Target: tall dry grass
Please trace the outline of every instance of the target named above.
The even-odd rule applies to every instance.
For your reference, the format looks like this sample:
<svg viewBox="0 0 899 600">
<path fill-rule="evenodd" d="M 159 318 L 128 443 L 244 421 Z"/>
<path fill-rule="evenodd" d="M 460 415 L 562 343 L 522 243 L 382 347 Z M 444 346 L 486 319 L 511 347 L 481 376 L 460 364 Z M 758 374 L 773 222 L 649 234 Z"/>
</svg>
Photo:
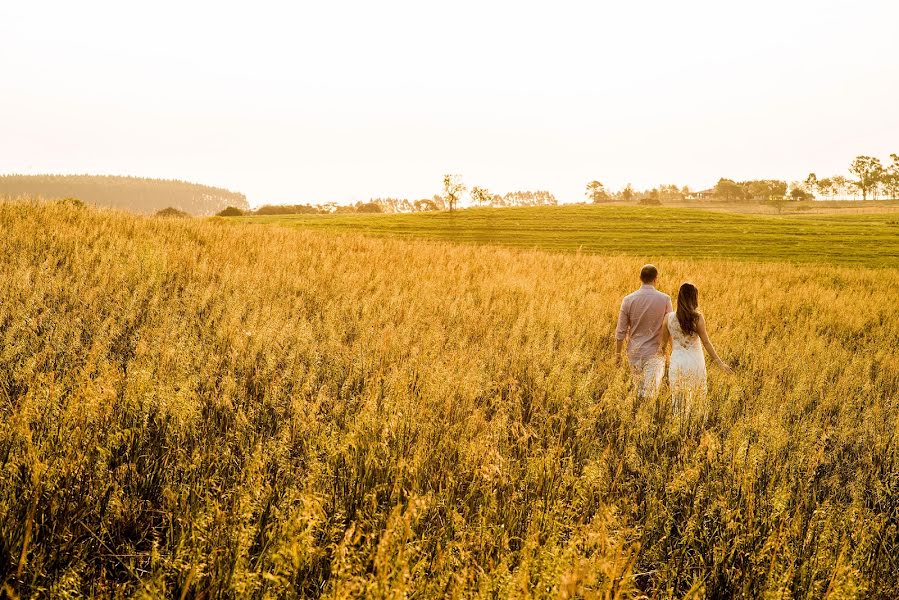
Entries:
<svg viewBox="0 0 899 600">
<path fill-rule="evenodd" d="M 613 325 L 620 297 L 631 290 L 641 261 L 315 234 L 279 228 L 133 217 L 69 205 L 0 204 L 0 570 L 8 595 L 180 597 L 641 597 L 896 597 L 899 593 L 899 469 L 896 434 L 899 424 L 898 271 L 655 259 L 662 271 L 661 288 L 671 293 L 682 279 L 694 280 L 720 353 L 738 367 L 733 377 L 712 372 L 709 400 L 684 420 L 672 419 L 665 400 L 637 404 L 623 372 L 612 365 Z"/>
</svg>

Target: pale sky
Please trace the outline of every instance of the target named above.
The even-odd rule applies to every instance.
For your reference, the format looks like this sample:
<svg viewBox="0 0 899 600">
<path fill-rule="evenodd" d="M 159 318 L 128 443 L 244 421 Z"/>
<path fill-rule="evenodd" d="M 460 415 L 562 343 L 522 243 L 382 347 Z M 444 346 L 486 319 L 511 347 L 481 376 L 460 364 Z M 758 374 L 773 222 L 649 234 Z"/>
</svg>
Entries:
<svg viewBox="0 0 899 600">
<path fill-rule="evenodd" d="M 378 1 L 254 2 L 0 0 L 0 173 L 95 173 L 183 179 L 243 191 L 252 204 L 367 200 L 372 197 L 426 198 L 440 191 L 443 173 L 461 173 L 464 182 L 500 193 L 521 189 L 549 189 L 562 201 L 581 201 L 586 182 L 596 178 L 615 190 L 629 182 L 641 188 L 667 182 L 707 188 L 720 177 L 802 179 L 810 170 L 822 175 L 844 173 L 854 155 L 871 154 L 886 160 L 899 146 L 899 1 L 673 1 L 613 2 Z"/>
</svg>

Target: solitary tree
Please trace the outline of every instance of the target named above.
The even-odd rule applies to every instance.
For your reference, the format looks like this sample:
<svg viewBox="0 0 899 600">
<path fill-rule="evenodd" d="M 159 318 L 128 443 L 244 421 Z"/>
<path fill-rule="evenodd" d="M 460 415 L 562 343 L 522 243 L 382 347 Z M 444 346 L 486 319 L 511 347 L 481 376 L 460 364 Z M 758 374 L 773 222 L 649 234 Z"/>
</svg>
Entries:
<svg viewBox="0 0 899 600">
<path fill-rule="evenodd" d="M 592 203 L 599 203 L 609 201 L 610 197 L 603 184 L 596 180 L 594 180 L 586 185 L 586 195 Z"/>
<path fill-rule="evenodd" d="M 471 197 L 479 206 L 483 206 L 485 204 L 491 204 L 493 196 L 487 189 L 476 186 L 471 189 Z"/>
<path fill-rule="evenodd" d="M 634 196 L 634 192 L 633 188 L 629 182 L 625 187 L 620 194 L 622 200 L 626 202 L 633 200 Z"/>
<path fill-rule="evenodd" d="M 452 212 L 456 206 L 461 195 L 466 189 L 464 185 L 461 181 L 461 177 L 458 175 L 445 174 L 443 180 L 444 188 L 444 192 L 450 213 Z"/>
<path fill-rule="evenodd" d="M 783 209 L 786 204 L 786 198 L 782 196 L 783 197 L 772 197 L 767 200 L 766 204 L 775 208 L 778 214 L 781 214 Z"/>
<path fill-rule="evenodd" d="M 883 167 L 879 159 L 875 157 L 865 156 L 859 156 L 850 164 L 849 171 L 858 177 L 858 179 L 855 184 L 861 192 L 863 200 L 867 200 L 868 193 L 873 191 L 876 195 L 876 189 L 880 182 L 880 179 L 883 173 Z"/>
</svg>

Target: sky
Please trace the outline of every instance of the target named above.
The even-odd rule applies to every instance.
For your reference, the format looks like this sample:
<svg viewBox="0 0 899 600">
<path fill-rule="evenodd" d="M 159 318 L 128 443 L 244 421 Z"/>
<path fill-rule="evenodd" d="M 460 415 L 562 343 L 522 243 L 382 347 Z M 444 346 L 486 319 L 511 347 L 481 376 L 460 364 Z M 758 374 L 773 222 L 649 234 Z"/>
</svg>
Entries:
<svg viewBox="0 0 899 600">
<path fill-rule="evenodd" d="M 699 189 L 713 185 L 718 177 L 804 179 L 807 173 L 843 174 L 854 156 L 899 153 L 899 1 L 692 1 L 575 2 L 423 1 L 211 2 L 158 0 L 153 2 L 2 0 L 0 4 L 0 173 L 84 173 L 176 178 L 245 192 L 251 204 L 360 201 L 375 197 L 425 198 L 441 191 L 443 173 L 460 174 L 464 182 L 497 192 L 548 189 L 562 202 L 584 201 L 585 183 L 596 178 L 611 189 L 673 183 Z"/>
</svg>

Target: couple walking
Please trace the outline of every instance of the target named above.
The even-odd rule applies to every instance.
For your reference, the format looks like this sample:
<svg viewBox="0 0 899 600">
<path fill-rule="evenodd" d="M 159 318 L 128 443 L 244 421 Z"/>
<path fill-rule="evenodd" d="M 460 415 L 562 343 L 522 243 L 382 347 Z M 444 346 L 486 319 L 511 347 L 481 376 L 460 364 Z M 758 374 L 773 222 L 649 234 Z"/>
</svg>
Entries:
<svg viewBox="0 0 899 600">
<path fill-rule="evenodd" d="M 706 395 L 707 377 L 703 346 L 717 366 L 727 371 L 732 370 L 718 356 L 708 334 L 704 318 L 698 308 L 698 290 L 692 283 L 685 283 L 680 286 L 677 301 L 677 309 L 673 310 L 670 297 L 654 288 L 659 273 L 654 265 L 646 265 L 640 270 L 641 288 L 625 297 L 622 303 L 616 330 L 616 362 L 619 362 L 626 337 L 628 358 L 640 398 L 656 397 L 665 372 L 665 355 L 669 341 L 672 347 L 668 369 L 669 386 L 672 394 L 673 409 L 677 413 L 689 410 L 691 402 Z"/>
</svg>

